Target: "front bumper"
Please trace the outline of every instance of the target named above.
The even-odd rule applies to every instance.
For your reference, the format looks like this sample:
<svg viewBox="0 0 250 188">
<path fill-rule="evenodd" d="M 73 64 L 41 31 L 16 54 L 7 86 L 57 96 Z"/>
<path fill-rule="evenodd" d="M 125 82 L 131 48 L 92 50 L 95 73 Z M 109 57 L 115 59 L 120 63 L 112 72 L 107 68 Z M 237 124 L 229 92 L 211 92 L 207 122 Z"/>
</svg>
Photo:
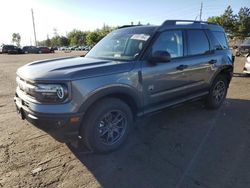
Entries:
<svg viewBox="0 0 250 188">
<path fill-rule="evenodd" d="M 17 96 L 16 97 L 15 95 L 14 100 L 18 114 L 21 119 L 26 120 L 37 127 L 38 128 L 46 132 L 50 135 L 57 140 L 61 142 L 69 142 L 74 141 L 78 139 L 79 131 L 83 115 L 84 114 L 64 114 L 53 114 L 41 113 L 32 111 L 29 107 L 26 101 L 23 100 Z"/>
</svg>

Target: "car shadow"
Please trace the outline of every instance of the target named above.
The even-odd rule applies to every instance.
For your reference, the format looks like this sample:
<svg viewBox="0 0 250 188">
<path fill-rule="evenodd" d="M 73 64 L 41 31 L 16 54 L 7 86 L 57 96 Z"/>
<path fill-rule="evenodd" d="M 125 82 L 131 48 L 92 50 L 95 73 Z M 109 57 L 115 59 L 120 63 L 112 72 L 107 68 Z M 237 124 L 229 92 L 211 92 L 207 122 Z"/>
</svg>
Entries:
<svg viewBox="0 0 250 188">
<path fill-rule="evenodd" d="M 250 139 L 246 132 L 238 135 L 237 130 L 242 128 L 242 132 L 249 120 L 250 114 L 249 112 L 250 100 L 227 99 L 221 108 L 214 111 L 208 110 L 204 107 L 203 103 L 199 101 L 173 109 L 168 109 L 152 116 L 148 116 L 138 120 L 126 143 L 117 151 L 107 154 L 95 154 L 69 146 L 68 147 L 87 169 L 91 172 L 102 187 L 106 188 L 115 187 L 123 188 L 134 187 L 176 187 L 176 185 L 187 185 L 190 187 L 218 187 L 218 174 L 223 167 L 230 169 L 230 165 L 235 163 L 228 160 L 239 155 L 238 149 L 240 141 Z M 219 160 L 225 148 L 228 150 L 227 154 L 229 158 L 222 159 L 215 168 L 209 168 Z M 233 170 L 227 173 L 237 173 L 237 165 Z M 242 162 L 250 164 L 248 160 Z M 222 179 L 225 173 L 220 174 Z M 201 164 L 203 168 L 198 168 Z"/>
</svg>

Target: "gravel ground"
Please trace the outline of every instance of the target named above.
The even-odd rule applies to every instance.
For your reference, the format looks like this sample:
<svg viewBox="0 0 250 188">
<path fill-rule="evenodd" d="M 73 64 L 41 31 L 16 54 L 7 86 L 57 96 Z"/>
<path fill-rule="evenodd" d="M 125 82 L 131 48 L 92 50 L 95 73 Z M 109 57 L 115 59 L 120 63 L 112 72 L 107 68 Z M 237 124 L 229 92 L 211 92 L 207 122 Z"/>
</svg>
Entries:
<svg viewBox="0 0 250 188">
<path fill-rule="evenodd" d="M 168 109 L 149 117 L 145 117 L 137 121 L 129 139 L 123 147 L 117 151 L 110 154 L 102 155 L 90 154 L 58 142 L 45 133 L 26 122 L 19 119 L 15 111 L 13 100 L 16 85 L 15 80 L 15 72 L 18 67 L 34 60 L 44 59 L 72 55 L 80 55 L 80 52 L 58 53 L 52 54 L 0 55 L 0 179 L 0 187 L 71 187 L 113 187 L 136 188 L 141 187 L 145 188 L 149 187 L 208 188 L 243 188 L 250 187 L 250 83 L 250 78 L 241 74 L 245 58 L 237 58 L 235 64 L 235 73 L 228 92 L 227 99 L 222 107 L 216 111 L 206 110 L 201 102 L 196 102 L 173 109 Z"/>
</svg>

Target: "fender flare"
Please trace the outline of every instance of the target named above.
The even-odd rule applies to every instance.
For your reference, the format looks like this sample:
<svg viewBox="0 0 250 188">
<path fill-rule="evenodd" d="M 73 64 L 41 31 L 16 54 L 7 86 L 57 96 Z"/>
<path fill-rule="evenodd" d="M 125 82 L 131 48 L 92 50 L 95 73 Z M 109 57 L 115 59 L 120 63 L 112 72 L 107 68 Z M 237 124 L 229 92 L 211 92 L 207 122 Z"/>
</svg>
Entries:
<svg viewBox="0 0 250 188">
<path fill-rule="evenodd" d="M 129 102 L 133 102 L 136 106 L 137 109 L 140 109 L 143 105 L 143 100 L 139 92 L 135 91 L 137 90 L 127 85 L 119 84 L 115 84 L 117 85 L 110 85 L 105 87 L 99 88 L 88 95 L 86 100 L 82 103 L 80 108 L 79 111 L 85 113 L 89 108 L 89 107 L 97 101 L 105 97 L 115 95 L 122 95 L 127 96 L 130 100 L 134 100 Z"/>
</svg>

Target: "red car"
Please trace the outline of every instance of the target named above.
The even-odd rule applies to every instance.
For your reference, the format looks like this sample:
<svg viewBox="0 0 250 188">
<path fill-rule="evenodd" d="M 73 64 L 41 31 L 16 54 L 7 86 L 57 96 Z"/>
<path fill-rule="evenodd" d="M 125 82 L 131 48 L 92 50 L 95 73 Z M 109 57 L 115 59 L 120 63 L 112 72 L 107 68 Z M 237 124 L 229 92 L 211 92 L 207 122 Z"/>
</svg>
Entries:
<svg viewBox="0 0 250 188">
<path fill-rule="evenodd" d="M 44 53 L 51 53 L 51 50 L 47 47 L 38 47 L 38 53 L 41 53 L 39 54 Z"/>
</svg>

